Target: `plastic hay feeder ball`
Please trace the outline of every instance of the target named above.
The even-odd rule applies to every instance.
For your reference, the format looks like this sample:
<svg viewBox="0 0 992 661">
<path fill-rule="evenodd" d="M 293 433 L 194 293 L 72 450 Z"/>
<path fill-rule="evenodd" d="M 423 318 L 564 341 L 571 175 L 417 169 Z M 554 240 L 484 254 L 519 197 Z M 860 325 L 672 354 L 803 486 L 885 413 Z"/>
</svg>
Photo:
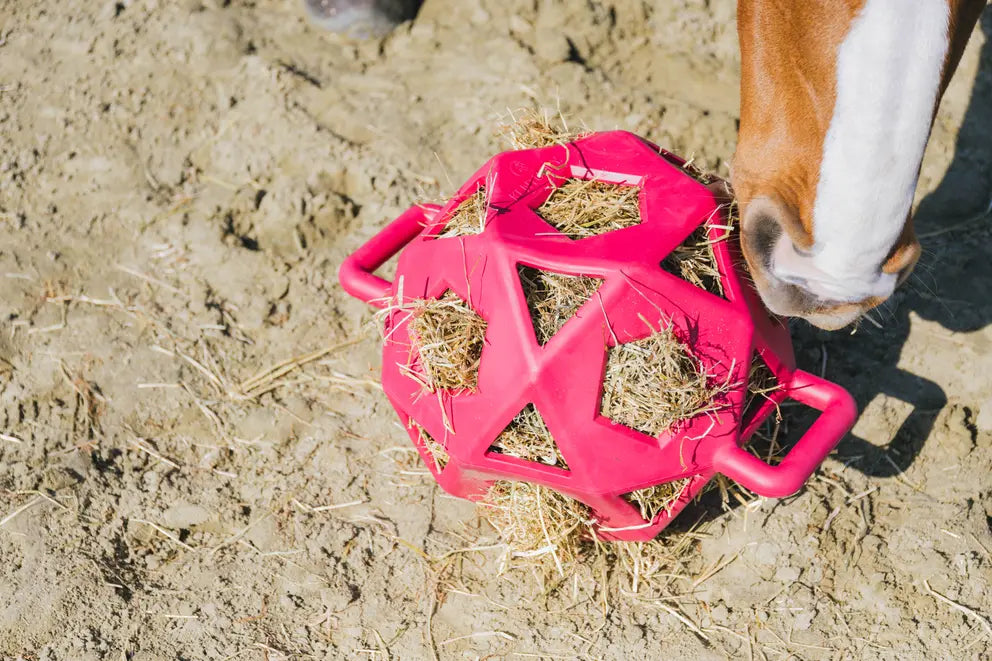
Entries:
<svg viewBox="0 0 992 661">
<path fill-rule="evenodd" d="M 592 134 L 571 143 L 499 154 L 482 167 L 444 207 L 412 207 L 349 257 L 340 268 L 340 282 L 349 293 L 386 311 L 382 374 L 383 389 L 440 486 L 457 496 L 479 501 L 496 480 L 518 480 L 544 485 L 591 507 L 596 534 L 600 539 L 638 541 L 653 539 L 718 472 L 766 498 L 796 493 L 853 424 L 857 412 L 851 396 L 839 386 L 797 369 L 788 329 L 765 310 L 739 267 L 743 262 L 735 242 L 727 240 L 723 211 L 709 189 L 685 173 L 682 160 L 627 132 Z M 604 381 L 610 349 L 647 338 L 665 328 L 681 339 L 712 381 L 726 385 L 719 405 L 653 436 L 612 420 L 603 413 Z M 486 322 L 474 388 L 428 391 L 418 377 L 418 354 L 404 300 L 461 299 Z M 543 219 L 539 208 L 569 181 L 578 179 L 636 188 L 639 223 L 585 238 L 564 234 Z M 539 342 L 521 280 L 521 268 L 598 279 L 602 283 L 551 338 Z M 741 447 L 785 399 L 793 399 L 823 413 L 777 465 L 767 464 Z M 708 292 L 661 268 L 665 259 L 704 223 L 713 248 L 723 296 Z M 498 437 L 518 416 L 534 409 L 557 445 L 551 457 L 525 459 L 499 450 Z M 759 407 L 744 407 L 750 365 L 758 355 L 780 384 Z M 683 484 L 675 500 L 647 519 L 630 494 L 668 483 Z M 445 230 L 455 209 L 478 194 L 484 195 L 476 234 Z M 397 276 L 391 284 L 373 273 L 398 252 Z"/>
</svg>

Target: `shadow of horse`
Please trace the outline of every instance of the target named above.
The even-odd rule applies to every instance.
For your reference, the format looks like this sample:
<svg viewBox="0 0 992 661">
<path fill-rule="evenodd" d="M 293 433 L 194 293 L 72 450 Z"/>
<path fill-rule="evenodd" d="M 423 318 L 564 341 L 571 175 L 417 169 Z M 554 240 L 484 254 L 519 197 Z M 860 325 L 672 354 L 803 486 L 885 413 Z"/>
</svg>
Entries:
<svg viewBox="0 0 992 661">
<path fill-rule="evenodd" d="M 908 404 L 912 411 L 891 438 L 863 438 L 851 434 L 838 446 L 838 459 L 871 476 L 893 476 L 906 470 L 917 458 L 941 411 L 948 403 L 948 395 L 937 383 L 899 367 L 899 360 L 910 334 L 911 316 L 935 322 L 951 333 L 979 331 L 992 323 L 992 219 L 989 206 L 992 195 L 992 12 L 986 11 L 978 24 L 986 37 L 970 101 L 957 137 L 952 163 L 938 187 L 921 202 L 916 213 L 916 227 L 925 254 L 914 275 L 874 317 L 881 325 L 880 329 L 863 322 L 856 334 L 820 332 L 804 324 L 796 324 L 794 336 L 799 364 L 815 372 L 826 361 L 827 377 L 847 387 L 856 398 L 861 411 L 880 394 Z"/>
</svg>

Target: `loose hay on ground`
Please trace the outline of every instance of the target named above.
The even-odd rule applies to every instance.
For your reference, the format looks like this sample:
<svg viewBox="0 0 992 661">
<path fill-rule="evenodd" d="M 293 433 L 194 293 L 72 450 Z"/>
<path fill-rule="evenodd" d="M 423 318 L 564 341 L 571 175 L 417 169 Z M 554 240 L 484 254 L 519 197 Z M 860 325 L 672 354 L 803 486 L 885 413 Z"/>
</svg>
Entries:
<svg viewBox="0 0 992 661">
<path fill-rule="evenodd" d="M 498 532 L 502 542 L 507 545 L 509 553 L 503 565 L 524 559 L 526 564 L 555 569 L 562 576 L 573 569 L 583 555 L 583 541 L 591 535 L 593 522 L 588 506 L 541 485 L 512 481 L 498 481 L 493 484 L 479 506 L 481 513 Z"/>
<path fill-rule="evenodd" d="M 540 485 L 499 480 L 491 486 L 486 496 L 478 505 L 480 514 L 493 526 L 506 549 L 500 571 L 532 570 L 541 580 L 553 575 L 568 580 L 583 568 L 605 578 L 608 574 L 622 583 L 621 592 L 637 594 L 643 586 L 650 585 L 656 590 L 663 590 L 676 580 L 686 578 L 683 567 L 701 533 L 694 530 L 670 539 L 660 539 L 642 543 L 605 543 L 598 540 L 593 529 L 594 519 L 588 507 L 577 501 Z"/>
</svg>

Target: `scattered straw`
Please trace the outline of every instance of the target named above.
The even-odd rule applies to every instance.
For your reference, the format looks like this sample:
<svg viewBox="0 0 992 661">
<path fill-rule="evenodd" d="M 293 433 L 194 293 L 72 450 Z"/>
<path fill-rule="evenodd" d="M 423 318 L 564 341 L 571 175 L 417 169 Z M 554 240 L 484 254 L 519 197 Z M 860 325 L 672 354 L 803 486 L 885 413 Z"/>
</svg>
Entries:
<svg viewBox="0 0 992 661">
<path fill-rule="evenodd" d="M 480 234 L 484 230 L 488 204 L 485 190 L 480 187 L 476 193 L 466 199 L 455 209 L 438 238 L 447 238 L 468 236 Z"/>
<path fill-rule="evenodd" d="M 16 508 L 1 519 L 0 520 L 0 527 L 15 519 L 18 515 L 44 501 L 39 495 L 20 506 Z"/>
<path fill-rule="evenodd" d="M 583 276 L 573 276 L 544 271 L 520 265 L 519 272 L 524 295 L 527 302 L 538 343 L 543 345 L 562 329 L 565 323 L 574 316 L 580 307 L 595 294 L 602 282 L 600 279 Z"/>
<path fill-rule="evenodd" d="M 677 423 L 704 413 L 714 412 L 722 408 L 721 396 L 729 391 L 731 384 L 727 382 L 715 382 L 698 359 L 690 353 L 669 325 L 645 339 L 612 347 L 608 356 L 601 409 L 604 415 L 617 422 L 651 435 L 656 436 L 670 429 Z"/>
<path fill-rule="evenodd" d="M 559 112 L 553 115 L 546 111 L 539 111 L 528 109 L 515 112 L 509 112 L 507 120 L 498 127 L 498 135 L 513 149 L 532 149 L 567 143 L 588 135 L 589 131 L 575 131 L 569 128 L 563 115 Z"/>
<path fill-rule="evenodd" d="M 572 579 L 583 569 L 594 575 L 601 588 L 605 588 L 608 576 L 620 581 L 619 590 L 628 595 L 639 595 L 648 584 L 656 591 L 665 591 L 676 580 L 692 582 L 686 564 L 700 535 L 693 529 L 669 539 L 664 538 L 642 543 L 604 543 L 597 540 L 593 527 L 595 519 L 587 506 L 555 491 L 538 485 L 500 480 L 492 485 L 486 497 L 479 505 L 479 512 L 495 529 L 506 550 L 500 571 L 533 570 L 540 579 L 550 576 Z"/>
<path fill-rule="evenodd" d="M 425 388 L 433 393 L 439 390 L 474 390 L 477 386 L 478 372 L 487 324 L 469 305 L 449 290 L 439 299 L 418 299 L 401 307 L 409 310 L 411 315 L 409 327 L 411 340 L 418 353 Z"/>
<path fill-rule="evenodd" d="M 493 484 L 480 506 L 482 514 L 498 532 L 510 551 L 510 558 L 528 558 L 542 565 L 549 560 L 559 575 L 564 576 L 566 567 L 571 568 L 578 562 L 583 550 L 581 542 L 584 536 L 591 534 L 592 521 L 588 508 L 581 503 L 540 485 L 522 482 L 498 481 Z"/>
<path fill-rule="evenodd" d="M 568 465 L 549 432 L 544 421 L 534 406 L 530 404 L 516 415 L 510 425 L 498 436 L 491 449 L 502 454 L 562 468 L 568 470 Z"/>
<path fill-rule="evenodd" d="M 653 522 L 656 516 L 663 511 L 670 512 L 692 479 L 690 477 L 658 485 L 626 494 L 624 498 L 638 509 L 645 521 Z"/>
<path fill-rule="evenodd" d="M 923 580 L 923 584 L 929 594 L 939 601 L 973 619 L 983 628 L 988 636 L 992 636 L 992 623 L 984 616 L 978 612 L 959 603 L 938 592 L 932 588 L 927 580 Z"/>
<path fill-rule="evenodd" d="M 634 226 L 641 222 L 638 200 L 639 188 L 635 187 L 592 180 L 570 179 L 554 190 L 547 201 L 538 210 L 539 215 L 552 226 L 572 239 L 580 239 Z"/>
</svg>

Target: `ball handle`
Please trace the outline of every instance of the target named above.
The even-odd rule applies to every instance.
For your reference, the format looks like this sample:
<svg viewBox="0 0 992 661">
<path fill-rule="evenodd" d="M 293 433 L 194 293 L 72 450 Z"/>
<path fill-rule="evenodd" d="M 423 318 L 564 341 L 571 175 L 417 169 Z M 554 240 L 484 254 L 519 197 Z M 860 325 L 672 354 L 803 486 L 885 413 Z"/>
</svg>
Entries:
<svg viewBox="0 0 992 661">
<path fill-rule="evenodd" d="M 715 451 L 713 462 L 714 469 L 761 496 L 776 498 L 786 497 L 798 491 L 848 431 L 853 427 L 858 411 L 852 396 L 844 388 L 800 370 L 795 372 L 788 389 L 788 397 L 820 411 L 819 417 L 777 466 L 771 466 L 734 443 Z"/>
<path fill-rule="evenodd" d="M 370 239 L 351 255 L 344 260 L 339 270 L 339 280 L 343 288 L 351 295 L 376 307 L 384 308 L 391 293 L 392 283 L 373 273 L 418 236 L 441 208 L 436 205 L 424 204 L 411 207 Z"/>
</svg>

